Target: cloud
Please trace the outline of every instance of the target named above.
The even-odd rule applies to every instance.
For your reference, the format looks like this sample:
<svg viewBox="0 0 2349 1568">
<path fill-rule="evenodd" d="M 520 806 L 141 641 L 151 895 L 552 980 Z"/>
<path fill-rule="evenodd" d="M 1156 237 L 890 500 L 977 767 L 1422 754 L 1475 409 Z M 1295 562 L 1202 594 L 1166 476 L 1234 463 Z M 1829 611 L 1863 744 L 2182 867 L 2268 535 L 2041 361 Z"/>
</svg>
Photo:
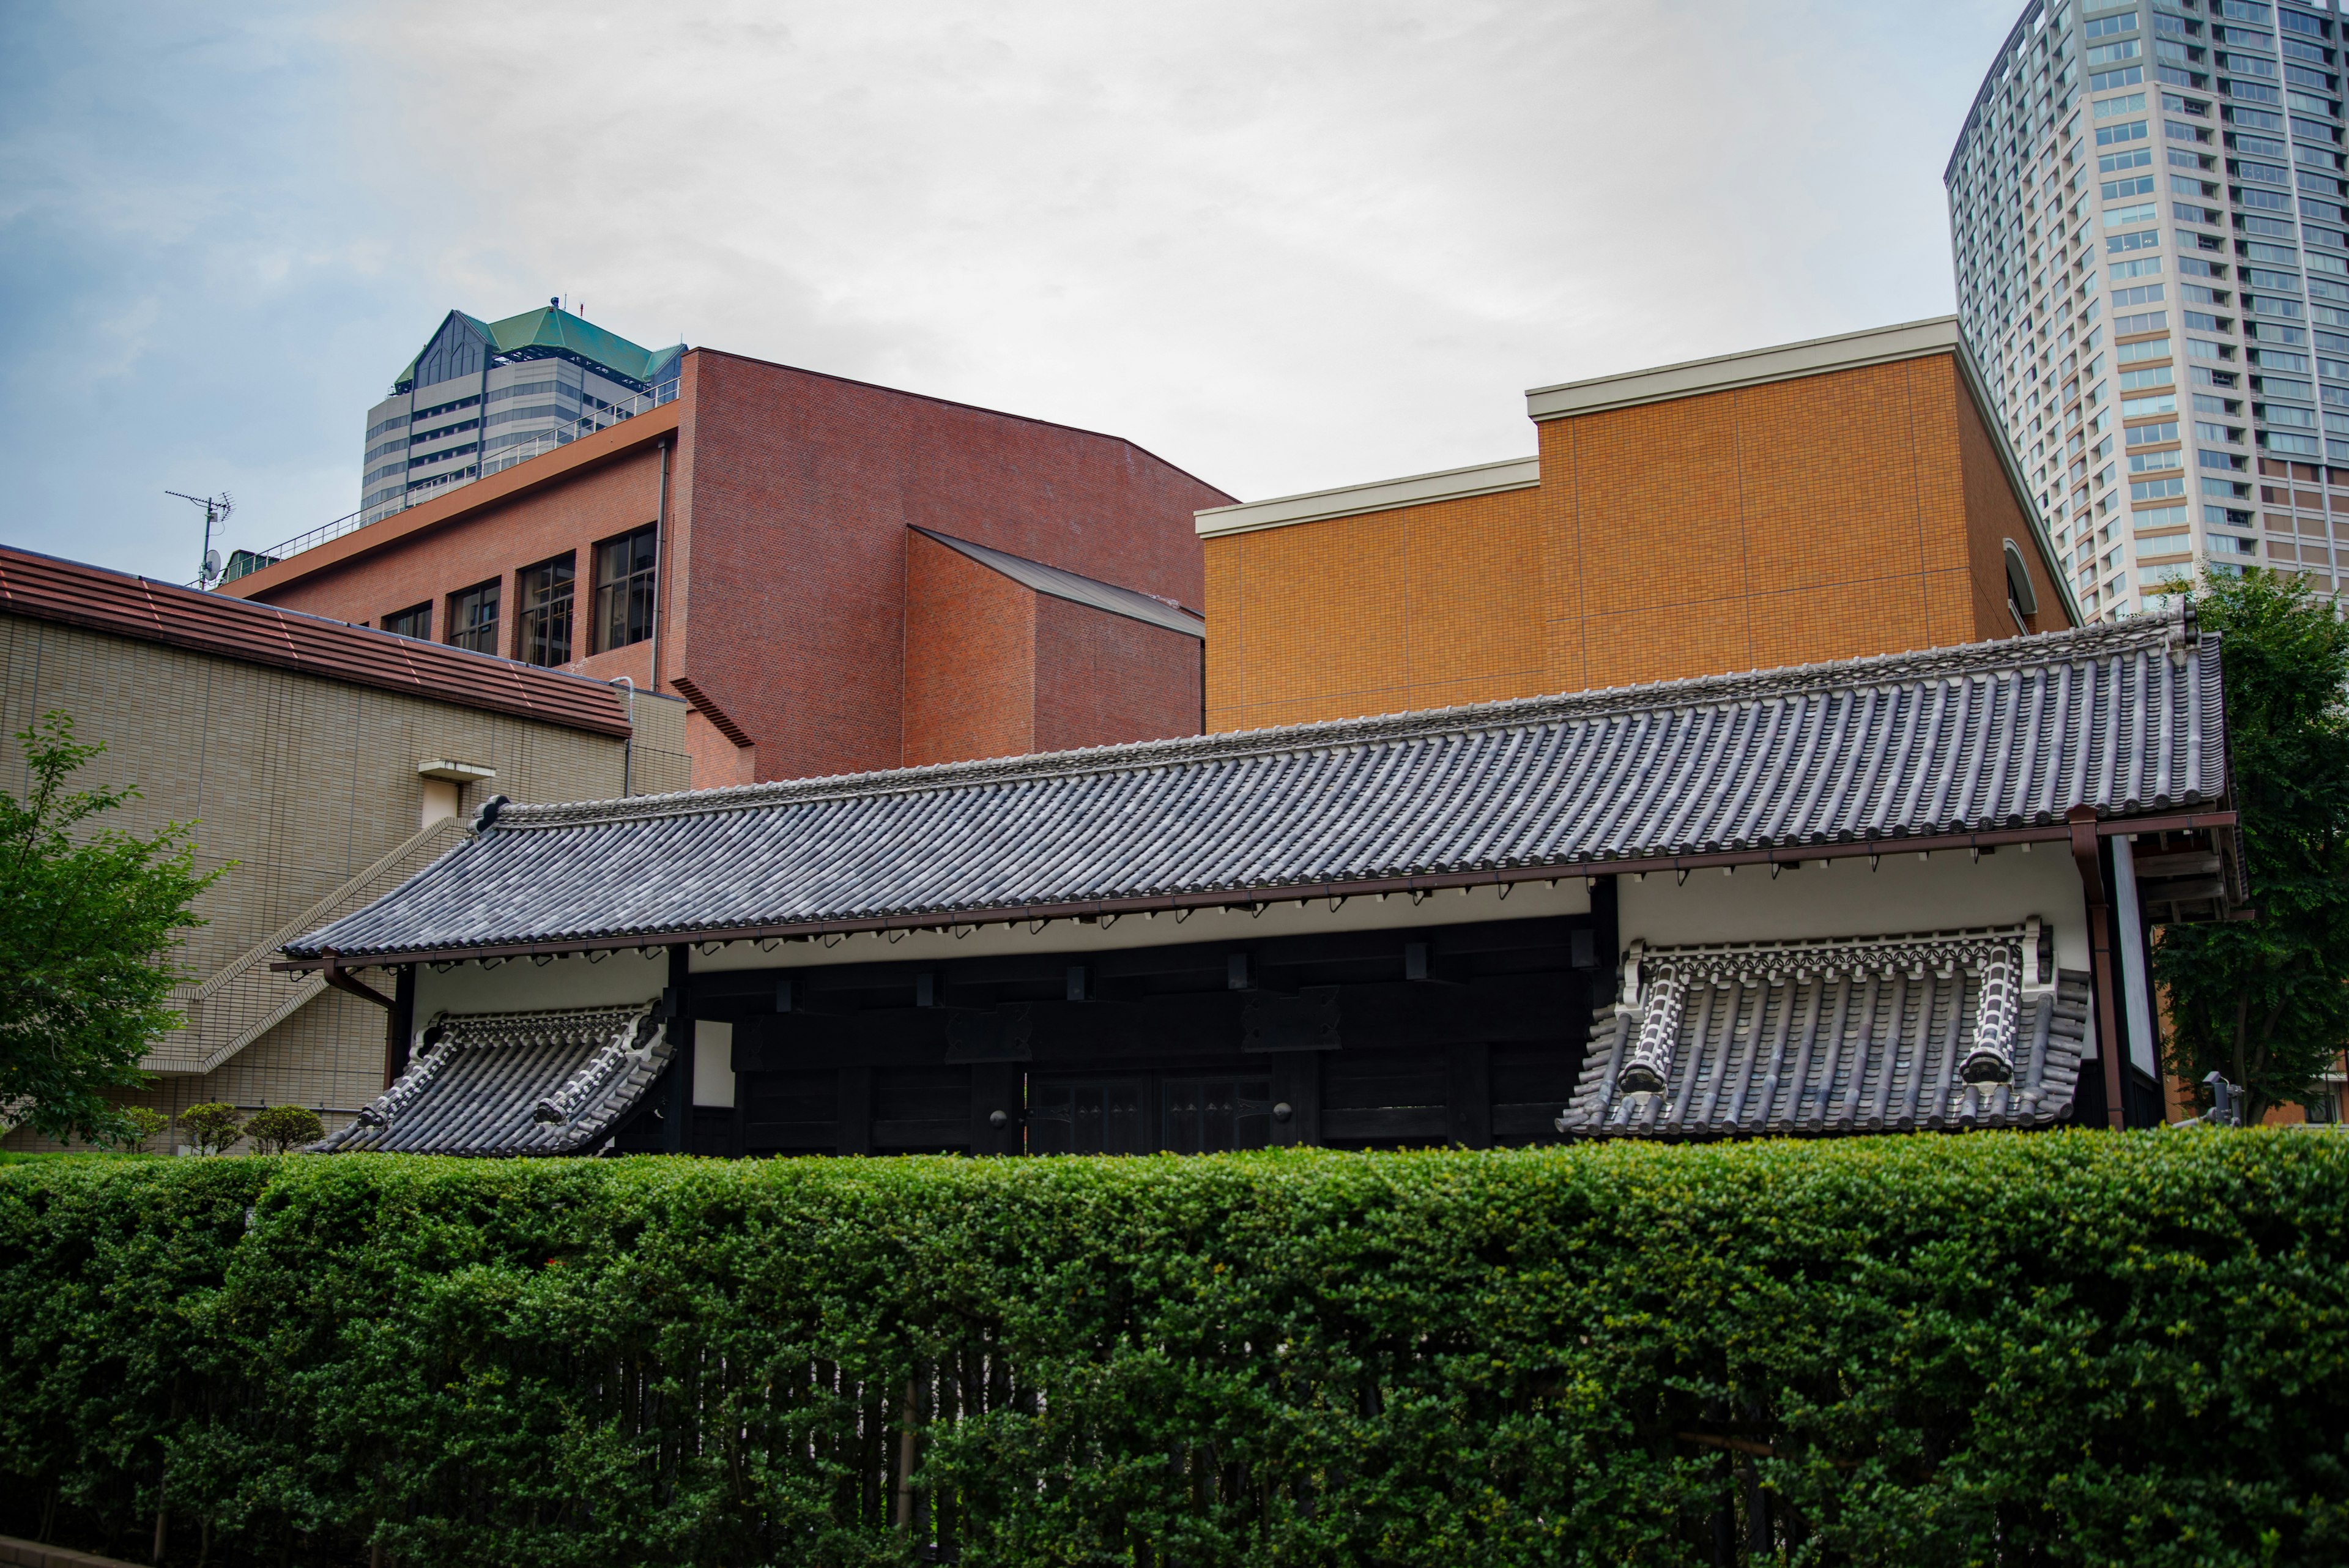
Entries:
<svg viewBox="0 0 2349 1568">
<path fill-rule="evenodd" d="M 90 350 L 76 409 L 133 416 L 185 489 L 209 486 L 200 457 L 245 485 L 254 529 L 295 533 L 351 504 L 362 412 L 447 306 L 502 316 L 560 291 L 638 342 L 697 342 L 1123 434 L 1247 498 L 1529 452 L 1524 388 L 1947 311 L 1951 291 L 1940 171 L 1977 79 L 2013 17 L 2005 9 L 1585 4 L 1078 4 L 596 5 L 419 0 L 363 9 L 257 13 L 233 30 L 172 32 L 161 9 L 46 13 L 16 28 L 77 81 L 117 80 L 101 110 L 59 86 L 13 109 L 0 151 L 0 223 L 16 326 L 38 339 L 45 379 Z M 165 536 L 134 496 L 44 482 L 46 514 L 17 529 L 150 566 Z M 53 469 L 97 455 L 60 414 L 38 448 Z M 172 84 L 202 81 L 210 108 L 179 106 Z"/>
</svg>

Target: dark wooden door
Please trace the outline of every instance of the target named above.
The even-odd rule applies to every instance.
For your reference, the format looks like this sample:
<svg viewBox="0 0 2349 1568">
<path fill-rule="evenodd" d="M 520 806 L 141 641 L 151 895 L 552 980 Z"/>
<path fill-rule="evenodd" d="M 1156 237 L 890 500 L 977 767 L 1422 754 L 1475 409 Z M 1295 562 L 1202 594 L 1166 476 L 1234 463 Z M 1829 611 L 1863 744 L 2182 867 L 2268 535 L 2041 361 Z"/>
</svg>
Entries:
<svg viewBox="0 0 2349 1568">
<path fill-rule="evenodd" d="M 1265 1147 L 1271 1142 L 1273 1098 L 1271 1079 L 1268 1077 L 1170 1077 L 1165 1084 L 1165 1147 L 1174 1153 L 1203 1153 Z"/>
<path fill-rule="evenodd" d="M 1157 1145 L 1147 1078 L 1138 1076 L 1104 1079 L 1031 1079 L 1029 1112 L 1029 1148 L 1039 1154 L 1136 1154 L 1153 1152 Z"/>
</svg>

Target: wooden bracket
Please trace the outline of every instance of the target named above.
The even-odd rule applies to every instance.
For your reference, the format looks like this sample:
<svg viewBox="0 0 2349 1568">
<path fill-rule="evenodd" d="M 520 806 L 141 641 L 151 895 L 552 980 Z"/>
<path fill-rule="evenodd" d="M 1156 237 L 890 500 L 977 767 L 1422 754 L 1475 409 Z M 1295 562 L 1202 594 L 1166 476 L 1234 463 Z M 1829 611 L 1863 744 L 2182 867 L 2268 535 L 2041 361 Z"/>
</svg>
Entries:
<svg viewBox="0 0 2349 1568">
<path fill-rule="evenodd" d="M 396 1002 L 363 982 L 340 964 L 338 956 L 330 950 L 323 955 L 326 961 L 322 970 L 322 977 L 328 985 L 389 1011 L 396 1011 Z"/>
</svg>

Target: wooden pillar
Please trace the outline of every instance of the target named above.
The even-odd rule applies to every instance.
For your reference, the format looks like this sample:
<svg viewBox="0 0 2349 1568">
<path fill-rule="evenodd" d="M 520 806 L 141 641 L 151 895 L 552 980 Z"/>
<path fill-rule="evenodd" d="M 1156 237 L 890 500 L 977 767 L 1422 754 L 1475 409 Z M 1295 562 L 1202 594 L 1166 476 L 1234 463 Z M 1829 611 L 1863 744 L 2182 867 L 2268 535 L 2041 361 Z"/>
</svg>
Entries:
<svg viewBox="0 0 2349 1568">
<path fill-rule="evenodd" d="M 1024 1108 L 1024 1073 L 1019 1064 L 1012 1063 L 980 1063 L 970 1065 L 970 1147 L 975 1156 L 1019 1154 L 1022 1150 L 1022 1115 Z M 1003 1118 L 999 1127 L 995 1119 L 999 1115 Z"/>
<path fill-rule="evenodd" d="M 2106 1093 L 2107 1123 L 2113 1130 L 2124 1127 L 2121 1033 L 2117 1018 L 2111 913 L 2106 892 L 2101 843 L 2094 807 L 2079 804 L 2067 812 L 2073 854 L 2083 882 L 2089 934 L 2095 1033 Z"/>
<path fill-rule="evenodd" d="M 869 1067 L 848 1067 L 839 1070 L 837 1153 L 843 1156 L 864 1155 L 872 1152 L 873 1094 L 874 1070 Z"/>
<path fill-rule="evenodd" d="M 1291 1108 L 1288 1122 L 1274 1122 L 1269 1141 L 1276 1147 L 1316 1147 L 1321 1143 L 1319 1115 L 1322 1066 L 1327 1052 L 1310 1051 L 1281 1053 L 1271 1057 L 1272 1093 L 1276 1105 L 1286 1104 Z"/>
<path fill-rule="evenodd" d="M 671 1049 L 668 1092 L 664 1108 L 662 1147 L 666 1152 L 681 1153 L 691 1149 L 695 1039 L 690 985 L 690 944 L 670 945 L 667 1025 Z"/>
<path fill-rule="evenodd" d="M 1619 926 L 1618 877 L 1608 875 L 1592 878 L 1588 892 L 1593 926 L 1596 971 L 1592 975 L 1591 1004 L 1595 1008 L 1615 1000 L 1623 967 Z"/>
<path fill-rule="evenodd" d="M 1454 1045 L 1448 1049 L 1448 1134 L 1453 1142 L 1467 1148 L 1477 1149 L 1491 1147 L 1490 1045 L 1479 1043 Z"/>
<path fill-rule="evenodd" d="M 386 1061 L 384 1085 L 388 1089 L 408 1065 L 413 1035 L 417 982 L 417 965 L 402 965 L 396 971 L 393 1004 L 387 1013 Z"/>
</svg>

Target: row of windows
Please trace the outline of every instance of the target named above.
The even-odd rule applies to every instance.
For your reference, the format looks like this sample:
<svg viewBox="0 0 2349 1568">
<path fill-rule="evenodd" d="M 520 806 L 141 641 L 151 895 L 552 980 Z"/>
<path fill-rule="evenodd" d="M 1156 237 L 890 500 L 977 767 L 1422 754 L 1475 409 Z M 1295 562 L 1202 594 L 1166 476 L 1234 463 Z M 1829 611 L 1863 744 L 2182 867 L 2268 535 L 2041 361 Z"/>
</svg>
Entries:
<svg viewBox="0 0 2349 1568">
<path fill-rule="evenodd" d="M 647 640 L 652 635 L 657 582 L 657 528 L 649 524 L 593 546 L 594 598 L 585 630 L 589 656 Z M 515 614 L 510 656 L 528 664 L 551 667 L 571 663 L 574 639 L 575 553 L 567 552 L 518 570 L 514 583 Z M 447 596 L 445 639 L 449 644 L 485 654 L 499 655 L 504 641 L 502 580 L 493 579 Z M 429 601 L 384 616 L 378 623 L 383 630 L 431 641 L 434 606 Z"/>
</svg>

